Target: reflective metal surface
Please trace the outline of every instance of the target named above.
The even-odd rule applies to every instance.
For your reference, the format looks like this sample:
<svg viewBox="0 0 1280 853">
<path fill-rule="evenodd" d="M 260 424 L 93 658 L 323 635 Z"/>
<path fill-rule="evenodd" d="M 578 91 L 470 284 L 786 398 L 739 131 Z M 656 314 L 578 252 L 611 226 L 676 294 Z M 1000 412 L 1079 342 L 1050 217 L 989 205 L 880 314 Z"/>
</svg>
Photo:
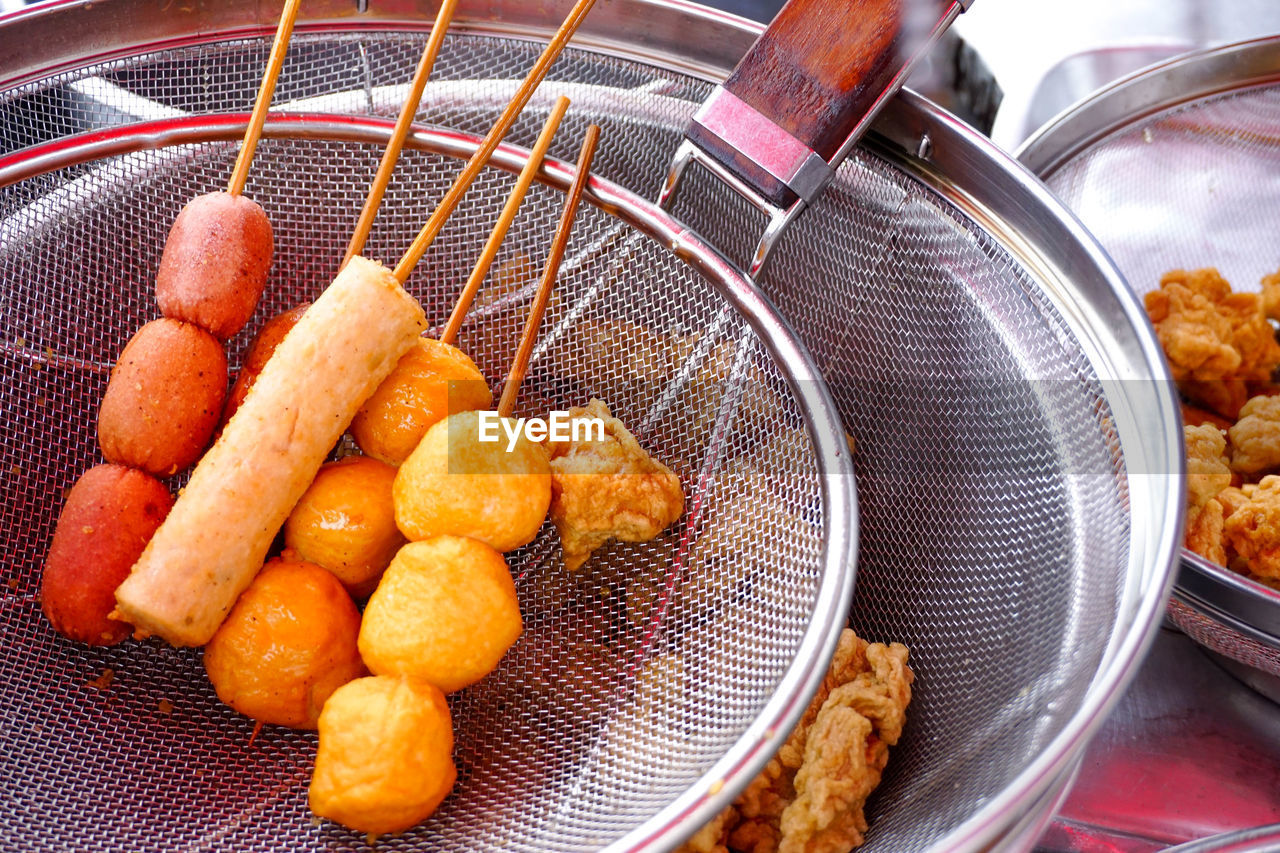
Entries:
<svg viewBox="0 0 1280 853">
<path fill-rule="evenodd" d="M 1280 200 L 1276 164 L 1280 151 L 1275 134 L 1280 128 L 1280 36 L 1184 54 L 1118 81 L 1058 118 L 1029 139 L 1018 156 L 1056 190 L 1101 241 L 1138 293 L 1154 289 L 1165 270 L 1214 266 L 1238 289 L 1257 291 L 1259 278 L 1275 270 L 1274 219 L 1264 214 Z M 1189 610 L 1171 610 L 1193 636 L 1215 651 L 1280 676 L 1280 592 L 1188 552 L 1183 555 L 1176 595 Z"/>
<path fill-rule="evenodd" d="M 874 830 L 866 850 L 977 850 L 1004 843 L 1019 845 L 1046 818 L 1089 738 L 1132 677 L 1164 611 L 1182 502 L 1182 464 L 1177 412 L 1139 306 L 1094 241 L 1024 169 L 948 115 L 909 95 L 893 101 L 826 193 L 783 241 L 762 287 L 805 340 L 856 443 L 861 563 L 851 621 L 866 637 L 908 643 L 918 679 L 907 732 L 869 809 Z M 244 1 L 163 13 L 154 6 L 115 0 L 59 7 L 46 19 L 23 19 L 32 48 L 15 57 L 5 125 L 25 146 L 148 112 L 137 98 L 200 115 L 241 112 L 255 87 L 270 12 Z M 743 22 L 677 3 L 603 3 L 543 87 L 548 101 L 563 87 L 587 117 L 606 125 L 598 173 L 640 197 L 652 197 L 683 125 L 753 31 Z M 277 98 L 294 108 L 370 119 L 396 110 L 424 21 L 375 3 L 363 17 L 344 5 L 306 4 Z M 345 244 L 343 209 L 357 204 L 376 156 L 349 143 L 278 141 L 274 168 L 251 175 L 290 224 L 284 244 L 289 286 L 323 279 Z M 463 132 L 482 133 L 557 11 L 525 5 L 494 16 L 464 3 L 419 120 Z M 258 741 L 261 755 L 284 755 L 292 772 L 270 791 L 272 808 L 234 807 L 265 796 L 251 773 L 200 806 L 250 816 L 236 828 L 215 822 L 216 843 L 268 845 L 285 830 L 331 848 L 364 842 L 303 825 L 296 778 L 306 769 L 306 740 Z M 51 638 L 30 607 L 40 550 L 50 531 L 53 502 L 8 501 L 39 517 L 23 516 L 14 605 L 23 633 L 75 674 L 90 666 Z M 532 772 L 578 753 L 519 750 L 583 734 L 563 715 L 543 730 L 528 716 L 480 781 L 516 780 L 538 809 Z M 140 160 L 167 194 L 141 204 L 146 231 L 132 238 L 155 252 L 182 193 L 211 182 L 223 163 L 213 156 L 184 186 L 169 169 L 183 160 L 149 150 Z M 639 749 L 616 797 L 563 796 L 554 803 L 579 817 L 555 828 L 582 829 L 585 814 L 625 812 L 662 750 Z M 709 199 L 675 212 L 682 225 L 734 257 L 747 224 Z M 370 251 L 394 253 L 397 235 L 435 193 L 430 162 L 417 162 L 412 179 L 388 195 L 397 214 Z M 62 267 L 29 263 L 5 282 L 66 280 L 146 282 L 146 259 L 135 253 L 127 277 L 105 264 L 95 276 L 48 275 Z M 47 195 L 66 200 L 79 175 L 72 171 L 13 189 L 10 210 L 32 213 Z M 654 257 L 604 253 L 651 292 L 669 284 L 664 276 L 643 277 Z M 442 295 L 462 261 L 444 261 L 421 271 L 421 287 Z M 74 763 L 75 752 L 50 724 L 30 747 Z M 26 794 L 42 810 L 32 823 L 57 829 L 58 793 Z M 97 231 L 78 205 L 61 207 L 113 252 L 116 218 Z M 161 820 L 206 825 L 169 801 L 159 817 L 135 820 L 135 834 Z M 682 275 L 672 296 L 705 308 L 709 297 Z M 86 432 L 93 380 L 84 380 L 74 421 Z M 94 315 L 119 338 L 139 314 Z M 513 144 L 527 144 L 541 122 L 531 115 L 514 130 Z M 393 842 L 405 850 L 428 844 L 439 827 Z M 495 801 L 470 799 L 451 808 L 478 815 Z M 475 217 L 452 250 L 461 254 L 483 217 Z M 512 660 L 513 673 L 537 671 L 534 656 Z M 483 321 L 511 323 L 498 299 Z M 144 311 L 145 289 L 127 297 L 132 311 Z M 574 605 L 607 608 L 576 589 Z M 113 357 L 103 338 L 95 357 L 103 365 Z M 87 101 L 94 80 L 114 87 Z M 551 628 L 572 611 L 550 609 Z M 604 751 L 619 741 L 587 739 Z M 42 489 L 59 478 L 46 466 Z M 689 804 L 704 792 L 677 792 Z M 45 65 L 59 72 L 35 82 Z M 187 748 L 178 763 L 201 758 Z M 199 733 L 173 727 L 180 740 Z"/>
</svg>

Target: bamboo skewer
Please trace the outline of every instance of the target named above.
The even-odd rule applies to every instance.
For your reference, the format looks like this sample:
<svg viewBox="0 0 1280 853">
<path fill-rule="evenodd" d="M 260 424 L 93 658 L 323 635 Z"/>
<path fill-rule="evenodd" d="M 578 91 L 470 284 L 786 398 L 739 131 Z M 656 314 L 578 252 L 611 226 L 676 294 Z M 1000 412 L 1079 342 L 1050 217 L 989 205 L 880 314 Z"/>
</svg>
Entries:
<svg viewBox="0 0 1280 853">
<path fill-rule="evenodd" d="M 341 266 L 345 265 L 351 258 L 362 251 L 407 135 L 456 7 L 458 0 L 443 0 L 407 95 L 371 186 Z"/>
<path fill-rule="evenodd" d="M 589 174 L 601 128 L 593 124 L 587 129 L 577 163 L 577 172 L 566 197 L 565 203 L 537 291 L 512 365 L 505 382 L 497 411 L 500 417 L 509 417 L 514 409 L 520 385 L 524 377 L 536 340 L 538 331 L 562 260 L 566 250 L 573 223 Z"/>
<path fill-rule="evenodd" d="M 394 277 L 403 284 L 460 201 L 462 196 L 484 166 L 504 137 L 592 6 L 596 0 L 578 0 L 530 70 L 514 96 L 440 202 L 393 271 Z"/>
<path fill-rule="evenodd" d="M 300 5 L 300 0 L 286 0 L 277 29 L 267 65 L 258 93 L 248 127 L 228 184 L 228 194 L 239 195 L 243 190 L 270 105 Z"/>
<path fill-rule="evenodd" d="M 453 344 L 474 298 L 490 267 L 517 213 L 518 209 L 542 164 L 552 140 L 569 105 L 568 97 L 560 95 L 538 138 L 528 160 L 522 169 L 498 219 L 470 276 L 464 287 L 440 336 L 442 343 Z"/>
</svg>

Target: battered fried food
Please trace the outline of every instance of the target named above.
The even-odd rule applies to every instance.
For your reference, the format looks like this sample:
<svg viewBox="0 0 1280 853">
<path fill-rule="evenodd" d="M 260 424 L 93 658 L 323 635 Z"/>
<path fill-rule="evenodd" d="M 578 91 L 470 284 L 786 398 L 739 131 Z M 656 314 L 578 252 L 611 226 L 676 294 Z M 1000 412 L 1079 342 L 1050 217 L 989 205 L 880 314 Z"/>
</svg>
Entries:
<svg viewBox="0 0 1280 853">
<path fill-rule="evenodd" d="M 1188 510 L 1184 543 L 1186 548 L 1219 565 L 1226 566 L 1228 562 L 1228 557 L 1224 535 L 1226 512 L 1222 503 L 1216 498 L 1211 498 L 1205 504 L 1194 511 Z"/>
<path fill-rule="evenodd" d="M 1233 332 L 1231 318 L 1219 309 L 1219 303 L 1231 293 L 1229 284 L 1214 272 L 1199 270 L 1189 274 L 1182 270 L 1174 270 L 1162 277 L 1159 290 L 1148 292 L 1144 298 L 1146 308 L 1168 360 L 1174 379 L 1219 380 L 1235 374 L 1242 364 L 1242 355 L 1233 345 Z"/>
<path fill-rule="evenodd" d="M 174 645 L 202 645 L 209 640 L 237 597 L 261 567 L 278 530 L 359 408 L 427 324 L 421 307 L 383 265 L 355 256 L 305 313 L 267 363 L 246 400 L 195 469 L 187 486 L 116 594 L 119 611 L 138 628 L 140 635 L 158 634 Z"/>
<path fill-rule="evenodd" d="M 204 650 L 204 663 L 209 677 L 221 701 L 249 717 L 267 723 L 301 729 L 315 729 L 321 709 L 328 697 L 340 686 L 367 673 L 356 646 L 361 617 L 347 592 L 335 576 L 315 564 L 281 557 L 268 563 L 243 593 Z"/>
<path fill-rule="evenodd" d="M 1270 469 L 1280 467 L 1280 396 L 1260 395 L 1252 398 L 1240 408 L 1239 419 L 1229 430 L 1232 469 L 1243 474 L 1254 474 Z"/>
<path fill-rule="evenodd" d="M 65 637 L 92 645 L 112 645 L 126 638 L 133 629 L 128 623 L 109 618 L 115 604 L 114 593 L 172 506 L 172 498 L 163 484 L 145 472 L 119 465 L 105 464 L 92 467 L 80 477 L 70 491 L 58 521 L 42 575 L 41 608 L 55 629 Z"/>
<path fill-rule="evenodd" d="M 1187 458 L 1188 489 L 1187 500 L 1188 510 L 1198 510 L 1209 500 L 1231 484 L 1231 468 L 1226 457 L 1226 435 L 1218 428 L 1210 423 L 1198 426 L 1184 426 L 1185 451 Z"/>
<path fill-rule="evenodd" d="M 441 536 L 405 545 L 392 561 L 365 608 L 358 639 L 359 651 L 372 672 L 381 675 L 402 675 L 434 685 L 447 694 L 477 682 L 494 669 L 505 652 L 522 634 L 522 621 L 515 586 L 502 555 L 484 543 L 466 537 Z"/>
<path fill-rule="evenodd" d="M 522 430 L 509 449 L 501 423 L 514 430 L 516 421 L 494 417 L 496 433 L 502 440 L 485 441 L 480 413 L 469 411 L 451 415 L 432 426 L 398 471 L 392 487 L 397 525 L 411 542 L 445 534 L 475 538 L 503 553 L 530 542 L 544 523 L 551 498 L 551 475 L 545 448 L 529 439 Z"/>
<path fill-rule="evenodd" d="M 1187 476 L 1186 525 L 1184 543 L 1187 548 L 1220 565 L 1226 565 L 1227 559 L 1223 537 L 1224 511 L 1216 496 L 1231 484 L 1232 474 L 1226 455 L 1226 437 L 1221 429 L 1210 422 L 1198 426 L 1184 425 L 1184 434 L 1187 462 Z"/>
<path fill-rule="evenodd" d="M 1280 321 L 1280 271 L 1263 277 L 1260 282 L 1264 314 L 1270 319 Z"/>
<path fill-rule="evenodd" d="M 396 469 L 380 461 L 365 456 L 351 456 L 322 465 L 315 478 L 288 516 L 283 527 L 285 545 L 302 559 L 312 562 L 333 573 L 353 597 L 361 599 L 372 593 L 385 569 L 405 541 L 395 523 L 392 490 Z"/>
<path fill-rule="evenodd" d="M 826 678 L 794 732 L 762 772 L 733 804 L 680 849 L 686 853 L 722 853 L 729 850 L 756 853 L 809 853 L 847 851 L 862 844 L 868 827 L 863 810 L 867 798 L 879 783 L 888 759 L 888 749 L 901 738 L 914 675 L 907 665 L 908 649 L 900 644 L 869 644 L 847 629 L 842 634 Z"/>
<path fill-rule="evenodd" d="M 1233 419 L 1248 396 L 1247 383 L 1267 382 L 1280 362 L 1280 346 L 1265 313 L 1263 297 L 1256 293 L 1233 293 L 1230 286 L 1212 267 L 1190 271 L 1174 270 L 1162 276 L 1160 289 L 1145 294 L 1146 307 L 1174 376 L 1182 392 L 1200 404 Z"/>
<path fill-rule="evenodd" d="M 112 372 L 100 406 L 98 422 L 98 439 L 105 460 L 137 468 L 160 477 L 169 477 L 193 464 L 208 444 L 218 422 L 224 404 L 227 382 L 227 363 L 222 345 L 209 333 L 196 325 L 163 317 L 143 325 L 124 347 Z"/>
<path fill-rule="evenodd" d="M 419 338 L 369 399 L 362 405 L 352 422 L 349 431 L 364 454 L 396 467 L 409 456 L 429 428 L 451 413 L 491 408 L 494 397 L 483 375 L 469 357 L 457 347 L 432 338 Z"/>
<path fill-rule="evenodd" d="M 1224 535 L 1231 548 L 1248 563 L 1250 573 L 1264 579 L 1280 580 L 1280 476 L 1270 475 L 1263 478 L 1248 496 L 1248 500 L 1237 508 L 1225 520 Z"/>
<path fill-rule="evenodd" d="M 334 820 L 353 830 L 375 835 L 403 831 L 426 819 L 452 789 L 457 773 L 452 759 L 453 737 L 450 713 L 444 695 L 433 686 L 402 677 L 376 676 L 353 680 L 331 694 L 319 718 L 319 737 L 308 805 L 316 815 Z"/>
<path fill-rule="evenodd" d="M 193 198 L 180 212 L 171 227 L 156 276 L 156 298 L 164 316 L 193 323 L 207 330 L 220 340 L 228 339 L 241 329 L 253 313 L 265 286 L 273 254 L 273 236 L 269 220 L 260 206 L 246 197 L 225 192 L 213 192 Z"/>
<path fill-rule="evenodd" d="M 565 567 L 575 571 L 585 563 L 592 552 L 612 538 L 633 542 L 649 542 L 683 514 L 684 496 L 678 477 L 666 466 L 652 459 L 602 401 L 593 398 L 586 406 L 569 409 L 570 421 L 600 419 L 604 430 L 603 440 L 551 440 L 546 444 L 551 458 L 552 488 L 550 516 L 562 539 Z"/>
</svg>

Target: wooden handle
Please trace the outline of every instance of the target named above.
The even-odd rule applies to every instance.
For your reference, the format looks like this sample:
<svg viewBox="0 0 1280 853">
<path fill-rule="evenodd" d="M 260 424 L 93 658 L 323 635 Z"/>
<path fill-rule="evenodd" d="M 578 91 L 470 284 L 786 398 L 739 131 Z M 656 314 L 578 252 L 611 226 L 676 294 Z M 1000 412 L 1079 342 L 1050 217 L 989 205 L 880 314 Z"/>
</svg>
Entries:
<svg viewBox="0 0 1280 853">
<path fill-rule="evenodd" d="M 861 118 L 865 115 L 952 5 L 954 0 L 789 0 L 724 83 L 724 89 L 830 162 Z M 772 200 L 786 186 L 744 157 L 732 140 L 724 140 L 695 123 L 688 133 L 689 138 L 759 189 Z"/>
</svg>

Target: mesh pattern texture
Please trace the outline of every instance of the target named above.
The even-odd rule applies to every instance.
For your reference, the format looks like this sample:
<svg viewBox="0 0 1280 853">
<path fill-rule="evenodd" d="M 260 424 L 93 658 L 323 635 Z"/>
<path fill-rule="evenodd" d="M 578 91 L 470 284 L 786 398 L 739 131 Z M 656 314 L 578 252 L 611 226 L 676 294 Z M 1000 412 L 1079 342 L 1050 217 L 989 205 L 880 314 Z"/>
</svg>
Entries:
<svg viewBox="0 0 1280 853">
<path fill-rule="evenodd" d="M 1266 85 L 1198 99 L 1127 124 L 1087 146 L 1056 169 L 1045 181 L 1082 220 L 1108 251 L 1133 288 L 1140 294 L 1158 289 L 1161 276 L 1171 270 L 1216 267 L 1235 291 L 1258 292 L 1261 278 L 1277 272 L 1279 262 L 1274 249 L 1274 219 L 1260 212 L 1270 210 L 1280 192 L 1280 86 Z M 1172 620 L 1197 642 L 1240 663 L 1280 677 L 1280 659 L 1253 640 L 1207 614 L 1184 604 L 1169 609 Z M 1280 603 L 1273 593 L 1261 589 L 1252 596 L 1254 610 L 1273 611 Z M 1196 571 L 1227 574 L 1229 570 L 1200 559 Z M 1249 624 L 1249 616 L 1230 614 Z"/>
<path fill-rule="evenodd" d="M 869 154 L 858 154 L 780 247 L 764 285 L 813 351 L 856 443 L 861 559 L 851 624 L 870 640 L 906 642 L 918 677 L 906 734 L 869 809 L 868 852 L 926 849 L 1000 793 L 1055 736 L 1083 700 L 1112 630 L 1127 559 L 1124 479 L 1098 378 L 1028 271 L 945 200 Z M 704 531 L 673 571 L 686 521 L 648 545 L 615 544 L 580 574 L 561 572 L 553 529 L 511 556 L 526 632 L 490 679 L 452 697 L 460 772 L 457 790 L 425 826 L 378 842 L 379 849 L 595 849 L 635 825 L 698 779 L 771 694 L 811 608 L 822 518 L 818 476 L 800 412 L 753 332 L 674 254 L 595 209 L 585 209 L 520 403 L 526 414 L 599 396 L 704 500 Z M 34 178 L 0 190 L 0 351 L 4 543 L 0 824 L 6 836 L 53 849 L 148 850 L 366 849 L 365 839 L 308 816 L 305 794 L 315 737 L 268 727 L 250 744 L 252 723 L 217 703 L 196 653 L 131 642 L 109 650 L 80 648 L 55 636 L 38 611 L 39 572 L 65 488 L 96 459 L 95 412 L 115 356 L 137 326 L 157 315 L 150 285 L 169 224 L 187 199 L 224 185 L 237 145 L 213 142 L 131 154 Z M 175 110 L 215 113 L 249 109 L 267 49 L 258 41 L 232 41 L 149 55 L 54 78 L 0 100 L 7 149 Z M 317 294 L 335 270 L 380 153 L 374 146 L 319 139 L 264 139 L 245 192 L 271 213 L 278 253 L 267 292 L 251 325 L 227 345 L 233 364 L 263 319 Z M 605 128 L 596 173 L 652 198 L 688 117 L 711 88 L 700 80 L 569 48 L 541 90 L 584 85 L 599 97 L 589 114 L 570 114 L 550 153 L 570 161 L 586 120 Z M 296 37 L 275 99 L 359 115 L 392 116 L 421 46 L 417 35 L 368 33 Z M 492 380 L 506 367 L 559 206 L 556 192 L 536 185 L 458 342 Z M 481 35 L 448 37 L 419 120 L 482 135 L 539 48 Z M 406 285 L 440 322 L 488 232 L 512 176 L 488 169 Z M 452 178 L 458 163 L 428 151 L 405 151 L 364 254 L 396 259 Z M 678 214 L 732 255 L 752 224 L 713 201 Z M 528 147 L 546 114 L 531 107 L 507 140 Z M 674 369 L 660 353 L 685 353 Z"/>
</svg>

